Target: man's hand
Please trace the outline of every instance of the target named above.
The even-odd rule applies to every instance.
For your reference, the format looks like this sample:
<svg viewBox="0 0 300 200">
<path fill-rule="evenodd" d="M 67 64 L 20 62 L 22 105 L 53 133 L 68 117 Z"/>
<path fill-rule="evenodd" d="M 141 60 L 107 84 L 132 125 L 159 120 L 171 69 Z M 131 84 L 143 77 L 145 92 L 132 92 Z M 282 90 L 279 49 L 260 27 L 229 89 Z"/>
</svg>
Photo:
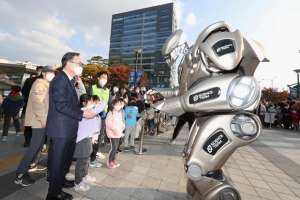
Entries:
<svg viewBox="0 0 300 200">
<path fill-rule="evenodd" d="M 118 136 L 118 132 L 117 129 L 114 129 L 113 131 L 115 136 Z"/>
<path fill-rule="evenodd" d="M 41 124 L 42 128 L 46 128 L 46 122 L 41 122 Z"/>
<path fill-rule="evenodd" d="M 98 144 L 98 141 L 95 140 L 91 143 L 94 145 Z"/>
<path fill-rule="evenodd" d="M 83 114 L 83 117 L 89 119 L 94 118 L 97 114 L 91 112 L 91 109 L 87 110 L 85 110 Z"/>
</svg>

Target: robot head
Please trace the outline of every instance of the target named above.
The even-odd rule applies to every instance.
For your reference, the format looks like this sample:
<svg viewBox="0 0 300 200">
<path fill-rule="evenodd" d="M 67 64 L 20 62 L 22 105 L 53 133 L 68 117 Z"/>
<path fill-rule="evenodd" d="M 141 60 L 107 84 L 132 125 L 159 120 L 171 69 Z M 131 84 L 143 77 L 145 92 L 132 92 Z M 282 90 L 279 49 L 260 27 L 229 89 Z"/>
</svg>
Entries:
<svg viewBox="0 0 300 200">
<path fill-rule="evenodd" d="M 208 72 L 217 72 L 228 71 L 233 69 L 239 64 L 243 57 L 243 50 L 244 46 L 243 42 L 243 38 L 239 30 L 232 32 L 229 26 L 226 22 L 221 21 L 211 25 L 206 28 L 201 32 L 192 48 L 191 52 L 193 63 L 198 62 L 200 59 Z"/>
<path fill-rule="evenodd" d="M 168 65 L 168 66 L 172 67 L 178 57 L 176 50 L 182 50 L 186 48 L 187 46 L 187 39 L 186 35 L 182 30 L 178 29 L 170 35 L 163 46 L 161 51 L 162 55 L 166 58 L 168 58 L 166 61 Z"/>
</svg>

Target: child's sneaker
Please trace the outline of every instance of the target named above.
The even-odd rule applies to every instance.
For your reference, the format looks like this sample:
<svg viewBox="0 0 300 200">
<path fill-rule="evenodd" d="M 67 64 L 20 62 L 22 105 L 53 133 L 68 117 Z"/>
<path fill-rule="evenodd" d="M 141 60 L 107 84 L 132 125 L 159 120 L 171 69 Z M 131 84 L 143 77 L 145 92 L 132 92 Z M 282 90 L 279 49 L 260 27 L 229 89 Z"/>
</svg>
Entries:
<svg viewBox="0 0 300 200">
<path fill-rule="evenodd" d="M 124 147 L 124 151 L 129 151 L 129 148 L 128 147 Z"/>
<path fill-rule="evenodd" d="M 134 152 L 135 148 L 134 146 L 130 146 L 130 150 L 133 150 Z"/>
<path fill-rule="evenodd" d="M 18 137 L 20 136 L 20 132 L 18 132 L 14 135 Z"/>
<path fill-rule="evenodd" d="M 96 178 L 89 175 L 87 175 L 83 178 L 83 182 L 86 183 L 92 183 L 96 181 Z"/>
<path fill-rule="evenodd" d="M 2 142 L 6 142 L 8 138 L 7 136 L 3 136 L 1 139 Z"/>
<path fill-rule="evenodd" d="M 77 185 L 75 183 L 74 186 L 75 184 L 74 189 L 77 191 L 88 191 L 90 188 L 91 187 L 82 181 Z"/>
<path fill-rule="evenodd" d="M 176 139 L 171 139 L 169 143 L 169 145 L 173 145 L 176 144 Z"/>
<path fill-rule="evenodd" d="M 96 155 L 97 158 L 104 159 L 105 158 L 105 154 L 104 156 L 101 152 L 97 152 Z"/>
<path fill-rule="evenodd" d="M 98 168 L 102 166 L 103 165 L 95 160 L 93 162 L 92 160 L 89 164 L 90 167 Z"/>
<path fill-rule="evenodd" d="M 15 184 L 19 184 L 23 186 L 29 186 L 35 183 L 35 180 L 32 179 L 29 174 L 25 174 L 21 177 L 18 176 L 20 175 L 17 175 L 14 182 Z"/>
<path fill-rule="evenodd" d="M 119 167 L 121 165 L 116 161 L 113 162 L 116 167 Z"/>
<path fill-rule="evenodd" d="M 108 167 L 111 169 L 116 168 L 116 164 L 115 166 L 114 162 L 111 162 L 107 164 L 107 168 Z"/>
</svg>

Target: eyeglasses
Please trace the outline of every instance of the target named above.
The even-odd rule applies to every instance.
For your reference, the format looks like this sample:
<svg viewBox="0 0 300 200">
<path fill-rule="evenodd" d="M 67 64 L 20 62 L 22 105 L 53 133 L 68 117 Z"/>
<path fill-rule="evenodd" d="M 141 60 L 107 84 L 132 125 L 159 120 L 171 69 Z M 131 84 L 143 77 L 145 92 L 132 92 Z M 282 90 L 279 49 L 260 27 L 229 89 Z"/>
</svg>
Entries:
<svg viewBox="0 0 300 200">
<path fill-rule="evenodd" d="M 73 61 L 69 61 L 69 62 L 77 64 L 82 67 L 83 65 L 83 63 L 79 62 L 81 63 L 78 63 Z"/>
</svg>

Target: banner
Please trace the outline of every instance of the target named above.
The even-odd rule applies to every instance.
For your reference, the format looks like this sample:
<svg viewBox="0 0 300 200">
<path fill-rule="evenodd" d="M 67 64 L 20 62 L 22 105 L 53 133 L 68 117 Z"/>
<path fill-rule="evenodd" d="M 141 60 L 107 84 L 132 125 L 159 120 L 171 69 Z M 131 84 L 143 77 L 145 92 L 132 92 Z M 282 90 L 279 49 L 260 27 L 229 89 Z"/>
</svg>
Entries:
<svg viewBox="0 0 300 200">
<path fill-rule="evenodd" d="M 142 77 L 143 71 L 137 71 L 137 75 L 136 84 L 138 86 L 140 86 Z"/>
<path fill-rule="evenodd" d="M 292 98 L 298 98 L 298 92 L 297 88 L 295 88 L 289 87 L 290 91 L 290 98 L 294 99 Z"/>
<path fill-rule="evenodd" d="M 133 71 L 134 72 L 130 72 L 129 75 L 128 86 L 131 85 L 133 86 L 134 85 L 135 77 L 135 72 Z"/>
<path fill-rule="evenodd" d="M 134 87 L 134 85 L 138 86 L 141 84 L 142 74 L 143 76 L 143 71 L 137 71 L 136 81 L 136 85 L 135 82 L 135 72 L 133 71 L 134 72 L 130 72 L 129 75 L 128 85 L 133 85 Z"/>
</svg>

